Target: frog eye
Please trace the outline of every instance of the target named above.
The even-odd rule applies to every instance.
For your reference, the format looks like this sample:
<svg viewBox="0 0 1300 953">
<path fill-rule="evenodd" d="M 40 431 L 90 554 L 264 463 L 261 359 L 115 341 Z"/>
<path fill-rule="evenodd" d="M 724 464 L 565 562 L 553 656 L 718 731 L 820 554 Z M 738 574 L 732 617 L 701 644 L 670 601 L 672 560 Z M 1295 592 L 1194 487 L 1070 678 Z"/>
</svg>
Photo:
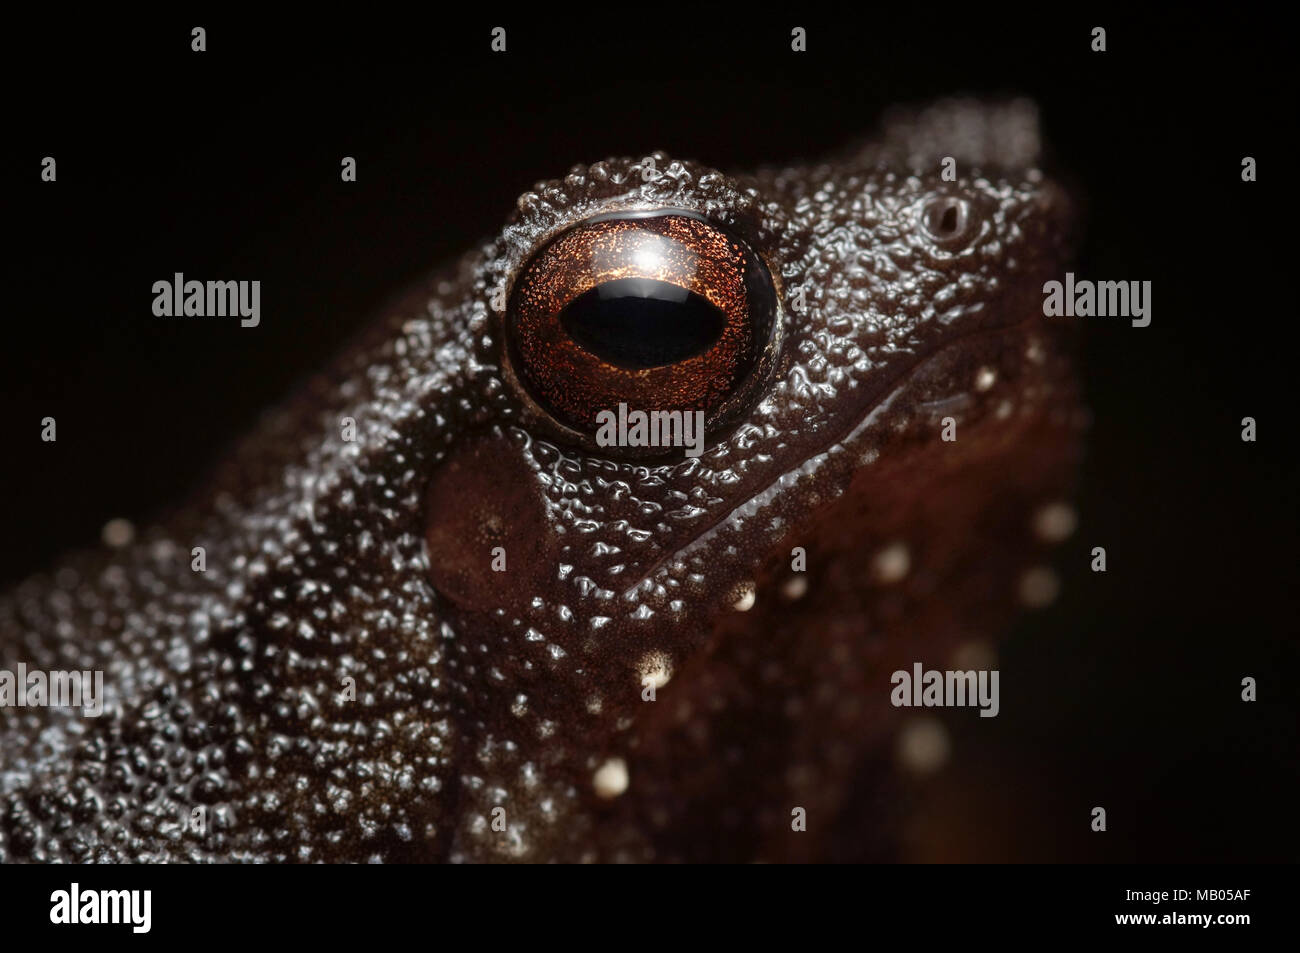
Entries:
<svg viewBox="0 0 1300 953">
<path fill-rule="evenodd" d="M 673 210 L 644 213 L 621 213 L 590 219 L 564 232 L 540 249 L 520 272 L 510 296 L 506 325 L 511 363 L 527 391 L 555 419 L 584 433 L 596 430 L 596 414 L 625 403 L 630 410 L 703 411 L 707 425 L 720 419 L 744 390 L 772 337 L 776 307 L 772 278 L 758 257 L 742 240 L 694 213 Z"/>
<path fill-rule="evenodd" d="M 974 230 L 974 215 L 969 202 L 957 196 L 939 196 L 928 200 L 921 209 L 920 218 L 921 225 L 930 238 L 940 245 L 949 248 L 966 243 L 972 237 Z"/>
</svg>

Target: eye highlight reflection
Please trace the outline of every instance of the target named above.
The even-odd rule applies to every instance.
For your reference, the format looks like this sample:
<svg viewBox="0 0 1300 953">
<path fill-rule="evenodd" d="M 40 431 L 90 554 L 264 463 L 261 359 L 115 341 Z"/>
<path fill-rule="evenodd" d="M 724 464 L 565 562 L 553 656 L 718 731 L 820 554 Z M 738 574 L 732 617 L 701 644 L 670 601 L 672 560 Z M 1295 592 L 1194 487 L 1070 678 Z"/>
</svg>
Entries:
<svg viewBox="0 0 1300 953">
<path fill-rule="evenodd" d="M 584 432 L 594 431 L 596 414 L 621 403 L 647 410 L 699 410 L 712 418 L 747 381 L 772 336 L 776 305 L 773 283 L 762 263 L 744 242 L 692 212 L 670 211 L 604 216 L 583 222 L 549 242 L 523 268 L 513 290 L 506 320 L 511 361 L 526 389 L 547 412 L 565 425 Z"/>
</svg>

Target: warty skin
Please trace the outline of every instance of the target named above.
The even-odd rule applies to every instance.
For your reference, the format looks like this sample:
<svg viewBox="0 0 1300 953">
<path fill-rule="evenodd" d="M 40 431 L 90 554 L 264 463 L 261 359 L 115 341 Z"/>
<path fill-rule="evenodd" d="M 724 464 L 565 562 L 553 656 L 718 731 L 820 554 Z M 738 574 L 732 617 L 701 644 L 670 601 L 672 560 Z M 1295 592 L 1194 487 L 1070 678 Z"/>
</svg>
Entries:
<svg viewBox="0 0 1300 953">
<path fill-rule="evenodd" d="M 825 161 L 738 177 L 657 153 L 648 179 L 645 158 L 601 161 L 525 192 L 501 233 L 384 309 L 356 343 L 265 419 L 188 502 L 121 550 L 75 553 L 0 597 L 0 667 L 104 670 L 108 711 L 96 720 L 53 708 L 0 709 L 0 859 L 8 861 L 602 861 L 887 859 L 898 856 L 893 747 L 901 714 L 889 705 L 890 673 L 918 661 L 943 669 L 958 644 L 998 634 L 1016 608 L 1020 576 L 1047 556 L 1030 527 L 1035 508 L 1069 496 L 1083 426 L 1064 336 L 1042 318 L 1042 283 L 1064 273 L 1074 217 L 1066 193 L 1042 172 L 1036 111 L 1025 102 L 948 101 L 887 116 L 876 139 Z M 780 297 L 779 330 L 751 391 L 696 459 L 624 459 L 553 422 L 520 385 L 504 351 L 504 316 L 493 307 L 541 242 L 594 215 L 655 207 L 693 210 L 743 239 L 767 263 Z M 937 238 L 924 225 L 933 202 L 957 198 L 970 216 L 960 235 Z M 874 557 L 902 549 L 908 557 L 901 577 Z M 806 550 L 804 583 L 791 583 L 793 548 Z M 191 570 L 193 547 L 205 547 L 206 572 Z M 492 571 L 493 548 L 505 550 L 507 571 Z M 956 159 L 956 182 L 940 176 L 946 156 Z M 205 830 L 181 825 L 202 805 Z M 807 830 L 791 830 L 794 808 L 804 809 Z"/>
</svg>

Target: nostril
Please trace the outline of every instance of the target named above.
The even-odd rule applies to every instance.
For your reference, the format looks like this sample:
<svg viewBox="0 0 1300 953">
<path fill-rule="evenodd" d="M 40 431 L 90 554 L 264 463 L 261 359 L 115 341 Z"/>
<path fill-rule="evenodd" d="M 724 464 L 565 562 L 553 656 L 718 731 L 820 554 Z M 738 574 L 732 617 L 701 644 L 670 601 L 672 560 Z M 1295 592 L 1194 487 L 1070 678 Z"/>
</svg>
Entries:
<svg viewBox="0 0 1300 953">
<path fill-rule="evenodd" d="M 970 216 L 968 204 L 960 198 L 949 196 L 943 196 L 930 201 L 925 205 L 921 217 L 921 225 L 933 240 L 948 245 L 960 241 L 966 237 L 969 230 Z"/>
</svg>

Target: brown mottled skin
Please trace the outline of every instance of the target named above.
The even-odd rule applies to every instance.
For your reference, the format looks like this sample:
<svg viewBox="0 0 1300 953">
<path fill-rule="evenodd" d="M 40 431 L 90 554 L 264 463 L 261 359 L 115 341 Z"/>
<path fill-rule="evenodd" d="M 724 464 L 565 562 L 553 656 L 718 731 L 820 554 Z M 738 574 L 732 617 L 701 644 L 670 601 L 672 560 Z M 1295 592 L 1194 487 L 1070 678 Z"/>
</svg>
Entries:
<svg viewBox="0 0 1300 953">
<path fill-rule="evenodd" d="M 1068 494 L 1081 424 L 1063 345 L 1041 317 L 1042 283 L 1063 271 L 1071 216 L 1063 193 L 1041 173 L 1036 115 L 1029 104 L 952 101 L 889 117 L 874 143 L 819 163 L 739 177 L 655 154 L 656 175 L 642 177 L 645 160 L 611 158 L 524 193 L 503 232 L 382 312 L 367 334 L 245 440 L 190 503 L 123 550 L 76 554 L 0 598 L 0 668 L 103 669 L 110 710 L 96 720 L 62 709 L 0 711 L 0 859 L 39 861 L 791 860 L 897 856 L 889 784 L 899 712 L 889 705 L 890 673 L 915 661 L 943 669 L 962 640 L 995 635 L 1015 609 L 1019 574 L 1046 559 L 1030 528 L 1034 508 Z M 779 333 L 752 397 L 698 460 L 627 460 L 552 422 L 515 383 L 491 300 L 544 240 L 596 213 L 659 207 L 695 210 L 744 239 L 767 263 L 780 294 Z M 968 202 L 969 231 L 940 241 L 922 227 L 927 204 L 945 195 Z M 892 584 L 872 573 L 872 555 L 894 541 L 908 546 L 911 571 Z M 621 796 L 598 797 L 592 776 L 608 758 L 624 758 L 630 781 Z M 644 701 L 641 670 L 653 652 L 671 665 L 671 680 Z M 794 546 L 807 549 L 806 595 L 783 598 Z M 206 831 L 180 829 L 196 805 L 208 807 Z M 207 572 L 191 571 L 192 547 L 206 547 Z M 757 589 L 749 612 L 733 607 L 749 582 Z M 941 180 L 942 157 L 956 158 L 956 182 Z M 792 808 L 806 809 L 807 831 L 791 831 Z M 504 547 L 508 570 L 492 572 L 492 549 Z M 940 440 L 943 417 L 955 419 L 957 440 Z M 975 387 L 981 368 L 996 372 L 991 387 Z"/>
</svg>

